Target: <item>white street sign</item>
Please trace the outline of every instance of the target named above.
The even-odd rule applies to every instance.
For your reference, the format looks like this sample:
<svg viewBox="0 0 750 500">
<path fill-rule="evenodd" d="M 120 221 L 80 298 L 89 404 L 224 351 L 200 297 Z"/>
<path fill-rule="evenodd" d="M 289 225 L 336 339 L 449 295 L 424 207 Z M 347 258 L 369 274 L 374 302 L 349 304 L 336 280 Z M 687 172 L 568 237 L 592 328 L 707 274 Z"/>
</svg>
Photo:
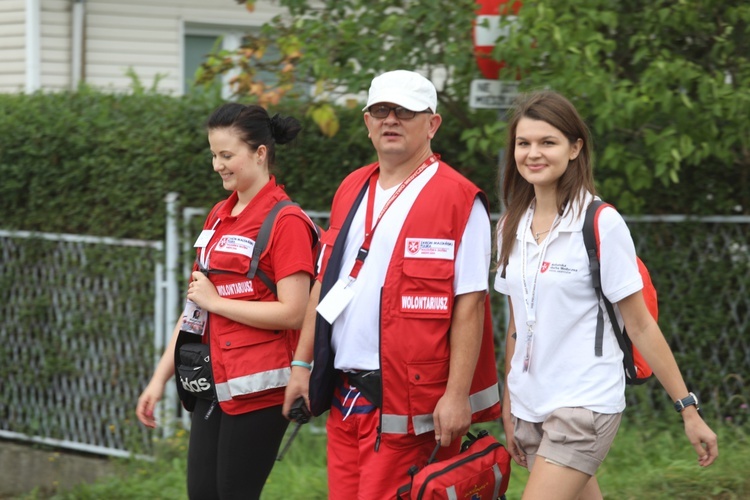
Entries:
<svg viewBox="0 0 750 500">
<path fill-rule="evenodd" d="M 506 109 L 510 108 L 518 93 L 519 82 L 512 82 L 496 80 L 482 79 L 476 79 L 471 82 L 469 106 L 473 108 L 492 109 Z"/>
</svg>

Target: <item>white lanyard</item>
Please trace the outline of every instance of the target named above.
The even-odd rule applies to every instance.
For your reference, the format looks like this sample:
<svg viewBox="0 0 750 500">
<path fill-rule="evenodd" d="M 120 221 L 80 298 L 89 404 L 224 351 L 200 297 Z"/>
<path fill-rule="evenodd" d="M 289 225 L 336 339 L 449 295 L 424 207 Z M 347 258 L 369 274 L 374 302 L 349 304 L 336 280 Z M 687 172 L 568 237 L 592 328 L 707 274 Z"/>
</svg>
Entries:
<svg viewBox="0 0 750 500">
<path fill-rule="evenodd" d="M 195 244 L 196 247 L 200 247 L 201 249 L 199 261 L 201 268 L 207 270 L 211 252 L 215 245 L 209 251 L 206 255 L 206 249 L 209 245 L 212 238 L 215 232 L 215 229 L 221 221 L 218 217 L 214 224 L 210 230 L 203 230 L 201 234 Z"/>
<path fill-rule="evenodd" d="M 560 216 L 556 215 L 548 235 L 545 239 L 540 250 L 536 271 L 533 277 L 533 281 L 529 289 L 527 274 L 528 256 L 527 245 L 527 238 L 530 233 L 534 211 L 531 207 L 528 211 L 522 238 L 522 264 L 521 273 L 523 289 L 524 302 L 527 318 L 526 347 L 526 351 L 524 359 L 523 371 L 525 372 L 529 370 L 535 323 L 536 325 L 537 290 L 538 280 L 544 262 L 544 258 L 549 243 L 551 239 L 551 232 L 557 224 Z"/>
</svg>

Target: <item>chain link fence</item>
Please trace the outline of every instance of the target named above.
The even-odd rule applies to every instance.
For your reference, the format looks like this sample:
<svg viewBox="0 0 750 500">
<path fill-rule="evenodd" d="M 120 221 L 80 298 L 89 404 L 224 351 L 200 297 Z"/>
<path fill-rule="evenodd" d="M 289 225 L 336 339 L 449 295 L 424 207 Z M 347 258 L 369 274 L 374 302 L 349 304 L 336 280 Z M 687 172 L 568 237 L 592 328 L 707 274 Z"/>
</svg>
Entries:
<svg viewBox="0 0 750 500">
<path fill-rule="evenodd" d="M 135 403 L 153 369 L 155 338 L 155 312 L 163 308 L 155 293 L 162 267 L 162 243 L 58 234 L 0 231 L 0 317 L 0 381 L 0 436 L 37 442 L 96 454 L 127 456 L 132 452 L 149 454 L 152 450 L 151 437 L 144 427 L 136 424 L 134 416 Z"/>
<path fill-rule="evenodd" d="M 134 410 L 138 396 L 148 381 L 166 338 L 171 332 L 163 326 L 173 322 L 168 299 L 163 299 L 165 246 L 160 242 L 0 231 L 0 312 L 4 321 L 0 322 L 0 437 L 29 440 L 94 453 L 123 456 L 133 453 L 152 453 L 152 433 L 136 422 Z M 691 219 L 671 216 L 629 219 L 639 253 L 650 269 L 660 300 L 660 325 L 671 345 L 689 386 L 703 399 L 707 417 L 744 423 L 748 420 L 750 341 L 750 217 L 715 217 Z M 643 386 L 628 388 L 629 413 L 647 417 L 671 411 L 671 402 L 657 381 L 653 380 Z M 504 297 L 492 292 L 498 366 L 502 373 L 505 328 Z M 202 219 L 200 210 L 184 209 L 181 227 L 185 228 L 182 248 L 190 248 L 189 233 Z M 309 214 L 324 228 L 327 223 L 327 213 L 315 212 Z M 176 409 L 174 402 L 168 402 L 166 407 Z M 184 273 L 174 272 L 174 281 Z"/>
</svg>

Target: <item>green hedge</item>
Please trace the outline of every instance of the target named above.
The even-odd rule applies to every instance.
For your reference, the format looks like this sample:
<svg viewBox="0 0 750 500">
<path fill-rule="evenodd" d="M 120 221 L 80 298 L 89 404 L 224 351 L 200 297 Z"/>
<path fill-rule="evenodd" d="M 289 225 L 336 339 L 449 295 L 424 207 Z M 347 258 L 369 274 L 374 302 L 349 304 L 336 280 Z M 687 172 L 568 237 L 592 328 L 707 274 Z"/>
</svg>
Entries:
<svg viewBox="0 0 750 500">
<path fill-rule="evenodd" d="M 179 192 L 181 205 L 208 207 L 225 196 L 220 180 L 212 169 L 204 125 L 209 113 L 221 103 L 214 97 L 199 95 L 176 98 L 153 93 L 107 94 L 83 88 L 77 92 L 24 95 L 0 95 L 0 209 L 1 228 L 97 235 L 126 238 L 161 239 L 164 233 L 164 197 L 169 192 Z M 327 210 L 338 183 L 350 171 L 375 159 L 359 109 L 339 109 L 341 130 L 333 139 L 323 136 L 316 125 L 290 102 L 285 108 L 271 111 L 295 116 L 303 122 L 303 131 L 293 143 L 279 148 L 277 155 L 277 175 L 292 197 L 309 210 Z M 490 194 L 495 192 L 496 160 L 485 157 L 469 158 L 464 169 L 453 158 L 467 158 L 460 141 L 461 126 L 446 119 L 434 147 L 445 159 L 470 176 Z"/>
<path fill-rule="evenodd" d="M 157 95 L 113 95 L 84 89 L 75 93 L 0 96 L 0 175 L 4 180 L 0 188 L 0 209 L 4 228 L 150 239 L 162 238 L 164 223 L 164 195 L 170 191 L 177 191 L 204 204 L 221 194 L 212 175 L 200 119 L 212 107 L 208 102 Z"/>
</svg>

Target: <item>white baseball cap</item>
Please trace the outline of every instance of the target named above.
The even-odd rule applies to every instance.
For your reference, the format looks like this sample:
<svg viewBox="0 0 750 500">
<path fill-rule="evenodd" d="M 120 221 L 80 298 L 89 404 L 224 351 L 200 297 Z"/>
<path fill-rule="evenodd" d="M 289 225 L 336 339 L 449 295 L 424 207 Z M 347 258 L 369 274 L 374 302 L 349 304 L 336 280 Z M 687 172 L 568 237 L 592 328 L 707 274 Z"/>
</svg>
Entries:
<svg viewBox="0 0 750 500">
<path fill-rule="evenodd" d="M 430 80 L 415 72 L 403 70 L 396 70 L 381 74 L 373 79 L 369 90 L 367 104 L 361 111 L 366 111 L 371 105 L 383 102 L 389 102 L 403 107 L 412 111 L 423 111 L 429 108 L 435 114 L 437 106 L 437 96 L 435 87 Z"/>
</svg>

